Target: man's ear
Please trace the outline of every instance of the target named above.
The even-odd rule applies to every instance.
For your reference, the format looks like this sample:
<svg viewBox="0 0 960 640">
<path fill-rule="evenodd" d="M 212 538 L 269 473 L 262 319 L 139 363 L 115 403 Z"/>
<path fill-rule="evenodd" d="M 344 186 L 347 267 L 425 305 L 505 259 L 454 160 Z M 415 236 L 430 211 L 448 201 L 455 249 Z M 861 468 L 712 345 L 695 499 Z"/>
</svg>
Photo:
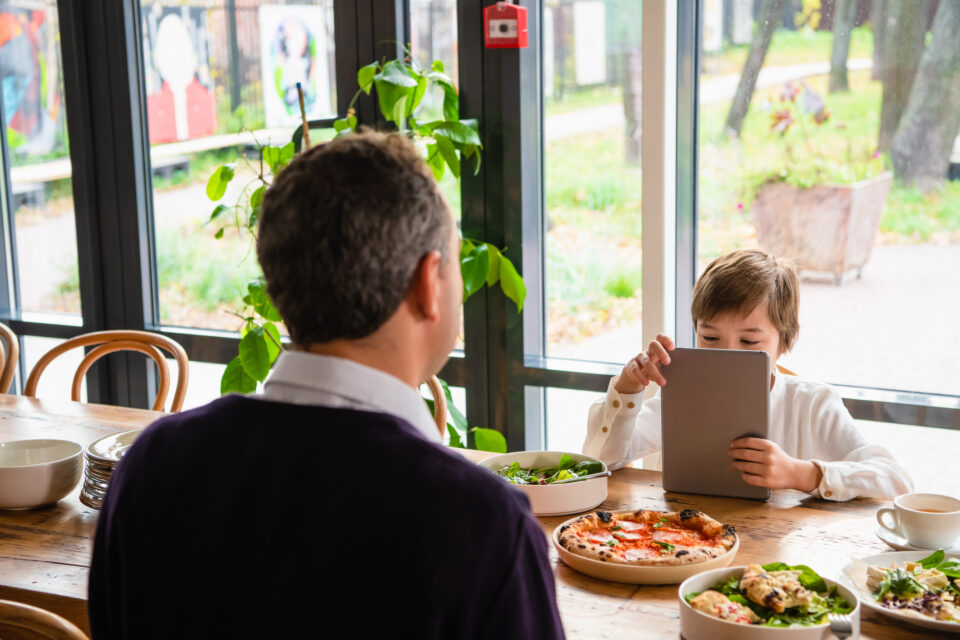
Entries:
<svg viewBox="0 0 960 640">
<path fill-rule="evenodd" d="M 423 256 L 414 272 L 409 298 L 412 305 L 424 317 L 430 320 L 436 320 L 440 315 L 441 279 L 440 269 L 442 257 L 440 251 L 431 251 Z"/>
</svg>

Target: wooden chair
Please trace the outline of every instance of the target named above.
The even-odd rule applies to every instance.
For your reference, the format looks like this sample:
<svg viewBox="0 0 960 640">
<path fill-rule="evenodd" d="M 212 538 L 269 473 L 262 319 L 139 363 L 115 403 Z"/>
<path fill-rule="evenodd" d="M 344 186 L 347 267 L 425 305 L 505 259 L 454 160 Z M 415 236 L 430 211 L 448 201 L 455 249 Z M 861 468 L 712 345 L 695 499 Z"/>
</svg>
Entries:
<svg viewBox="0 0 960 640">
<path fill-rule="evenodd" d="M 89 640 L 88 636 L 78 627 L 66 619 L 50 611 L 27 604 L 5 600 L 0 600 L 0 638 L 7 640 Z"/>
<path fill-rule="evenodd" d="M 791 375 L 795 376 L 798 375 L 789 369 L 778 364 L 777 363 L 776 367 L 779 372 L 787 375 Z"/>
<path fill-rule="evenodd" d="M 74 376 L 71 393 L 71 400 L 79 401 L 82 382 L 91 365 L 102 356 L 119 351 L 135 351 L 146 354 L 155 362 L 158 368 L 160 379 L 153 410 L 158 411 L 163 409 L 170 385 L 170 373 L 164 356 L 156 347 L 162 348 L 172 354 L 178 365 L 178 380 L 170 410 L 175 413 L 182 407 L 189 378 L 188 359 L 185 351 L 178 343 L 164 336 L 152 332 L 129 330 L 112 330 L 95 332 L 74 337 L 47 352 L 36 364 L 27 379 L 24 389 L 24 396 L 35 397 L 40 376 L 51 361 L 60 355 L 74 348 L 98 345 L 87 353 L 81 362 Z"/>
<path fill-rule="evenodd" d="M 19 342 L 17 336 L 7 325 L 0 323 L 0 393 L 6 393 L 8 392 L 17 368 L 19 359 Z"/>
<path fill-rule="evenodd" d="M 447 411 L 446 404 L 446 398 L 439 380 L 436 376 L 432 376 L 426 383 L 432 394 L 434 401 L 434 420 L 438 429 L 442 441 L 446 434 Z"/>
</svg>

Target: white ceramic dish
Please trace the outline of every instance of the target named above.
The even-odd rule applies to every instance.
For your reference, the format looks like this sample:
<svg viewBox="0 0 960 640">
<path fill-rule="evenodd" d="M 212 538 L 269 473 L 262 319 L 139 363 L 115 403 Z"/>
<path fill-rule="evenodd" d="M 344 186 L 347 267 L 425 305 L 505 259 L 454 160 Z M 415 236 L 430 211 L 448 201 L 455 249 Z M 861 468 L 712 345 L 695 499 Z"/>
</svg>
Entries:
<svg viewBox="0 0 960 640">
<path fill-rule="evenodd" d="M 723 555 L 703 562 L 676 566 L 633 566 L 608 563 L 577 555 L 562 547 L 559 542 L 559 532 L 564 526 L 573 522 L 577 518 L 573 518 L 556 527 L 552 536 L 553 544 L 564 563 L 582 573 L 604 580 L 634 584 L 677 584 L 694 575 L 706 570 L 729 566 L 733 560 L 739 548 L 739 537 L 737 536 L 733 547 Z"/>
<path fill-rule="evenodd" d="M 827 624 L 806 627 L 784 628 L 737 624 L 711 616 L 696 610 L 684 599 L 687 594 L 704 591 L 734 575 L 741 574 L 746 570 L 746 566 L 737 566 L 702 572 L 684 581 L 678 589 L 681 635 L 686 640 L 823 640 L 836 638 Z M 849 614 L 853 625 L 853 633 L 850 638 L 855 639 L 860 637 L 860 610 L 859 601 L 856 594 L 844 584 L 824 578 L 828 586 L 837 586 L 839 592 L 855 609 Z"/>
<path fill-rule="evenodd" d="M 53 503 L 69 494 L 78 483 L 81 473 L 81 445 L 65 440 L 36 439 L 0 442 L 0 509 L 27 509 Z"/>
<path fill-rule="evenodd" d="M 607 477 L 599 477 L 591 479 L 554 485 L 513 485 L 528 496 L 533 513 L 538 516 L 550 516 L 565 515 L 584 512 L 601 504 L 607 497 Z M 516 461 L 524 468 L 542 468 L 556 466 L 564 452 L 542 451 L 520 451 L 495 456 L 479 461 L 479 465 L 493 472 Z M 580 454 L 566 453 L 577 463 L 584 461 L 599 461 L 594 458 Z M 602 462 L 604 472 L 608 467 Z"/>
<path fill-rule="evenodd" d="M 925 550 L 911 544 L 903 537 L 897 535 L 882 527 L 878 526 L 874 534 L 882 541 L 893 549 L 900 551 L 927 551 L 928 555 L 936 550 Z M 955 546 L 944 550 L 948 553 L 960 554 L 960 545 L 953 545 Z"/>
<path fill-rule="evenodd" d="M 935 630 L 946 633 L 960 634 L 960 624 L 916 616 L 880 606 L 872 597 L 866 586 L 866 567 L 870 565 L 889 566 L 893 564 L 919 560 L 930 555 L 933 551 L 927 550 L 890 552 L 865 557 L 854 561 L 844 567 L 842 577 L 855 592 L 864 606 L 883 615 L 890 617 L 907 624 Z M 960 560 L 960 554 L 949 552 L 945 557 Z"/>
<path fill-rule="evenodd" d="M 102 464 L 111 465 L 115 465 L 144 429 L 137 429 L 125 432 L 112 434 L 99 439 L 88 445 L 86 449 L 86 455 L 87 459 Z"/>
</svg>

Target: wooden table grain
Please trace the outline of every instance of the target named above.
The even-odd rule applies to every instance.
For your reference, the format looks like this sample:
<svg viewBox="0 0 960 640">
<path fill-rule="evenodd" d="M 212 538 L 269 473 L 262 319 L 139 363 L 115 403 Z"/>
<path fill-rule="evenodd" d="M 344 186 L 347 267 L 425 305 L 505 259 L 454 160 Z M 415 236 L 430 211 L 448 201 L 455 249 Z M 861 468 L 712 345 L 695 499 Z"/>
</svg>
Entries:
<svg viewBox="0 0 960 640">
<path fill-rule="evenodd" d="M 865 499 L 841 503 L 822 501 L 794 491 L 775 492 L 768 503 L 744 500 L 663 493 L 659 472 L 624 468 L 612 474 L 603 508 L 700 509 L 722 522 L 735 525 L 742 543 L 734 564 L 777 561 L 808 564 L 827 576 L 836 576 L 849 559 L 890 550 L 875 537 L 875 511 L 884 503 Z M 86 589 L 92 537 L 98 512 L 79 503 L 79 487 L 55 505 L 27 511 L 0 511 L 0 598 L 17 600 L 51 609 L 88 631 Z M 676 586 L 636 586 L 596 580 L 564 566 L 551 544 L 551 558 L 557 585 L 558 604 L 569 639 L 638 638 L 678 638 L 679 620 Z M 162 415 L 156 412 L 71 402 L 50 402 L 0 394 L 0 441 L 35 438 L 60 438 L 85 445 L 107 435 L 145 426 Z M 918 487 L 960 494 L 953 458 L 960 449 L 960 433 L 935 429 L 911 428 L 898 457 L 907 468 L 919 471 Z M 935 633 L 904 625 L 865 610 L 862 615 L 862 637 L 867 639 L 922 638 L 936 637 Z M 540 518 L 547 539 L 567 517 Z M 923 480 L 925 471 L 940 469 L 947 473 L 934 486 Z M 459 450 L 469 460 L 476 461 L 492 454 Z"/>
<path fill-rule="evenodd" d="M 51 610 L 65 617 L 90 634 L 86 608 L 88 571 L 92 539 L 98 512 L 79 503 L 79 485 L 68 496 L 54 505 L 22 511 L 0 510 L 0 598 L 24 602 Z M 108 435 L 146 426 L 164 414 L 158 412 L 75 402 L 52 402 L 18 396 L 0 394 L 0 441 L 46 438 L 70 440 L 83 446 Z"/>
</svg>

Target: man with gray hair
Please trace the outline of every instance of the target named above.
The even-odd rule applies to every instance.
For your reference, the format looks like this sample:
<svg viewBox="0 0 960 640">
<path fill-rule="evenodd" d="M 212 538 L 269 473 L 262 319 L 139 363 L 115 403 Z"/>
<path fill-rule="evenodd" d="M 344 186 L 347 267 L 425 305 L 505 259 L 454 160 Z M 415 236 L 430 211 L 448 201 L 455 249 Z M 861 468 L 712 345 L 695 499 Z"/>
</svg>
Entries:
<svg viewBox="0 0 960 640">
<path fill-rule="evenodd" d="M 96 532 L 89 588 L 90 619 L 94 638 L 318 637 L 505 638 L 563 638 L 545 537 L 522 493 L 443 446 L 417 387 L 445 364 L 459 330 L 462 293 L 457 227 L 437 184 L 412 144 L 400 135 L 367 133 L 343 137 L 304 152 L 276 177 L 263 202 L 256 247 L 270 296 L 283 318 L 294 347 L 281 354 L 260 395 L 233 395 L 154 423 L 136 440 L 113 474 Z"/>
</svg>

